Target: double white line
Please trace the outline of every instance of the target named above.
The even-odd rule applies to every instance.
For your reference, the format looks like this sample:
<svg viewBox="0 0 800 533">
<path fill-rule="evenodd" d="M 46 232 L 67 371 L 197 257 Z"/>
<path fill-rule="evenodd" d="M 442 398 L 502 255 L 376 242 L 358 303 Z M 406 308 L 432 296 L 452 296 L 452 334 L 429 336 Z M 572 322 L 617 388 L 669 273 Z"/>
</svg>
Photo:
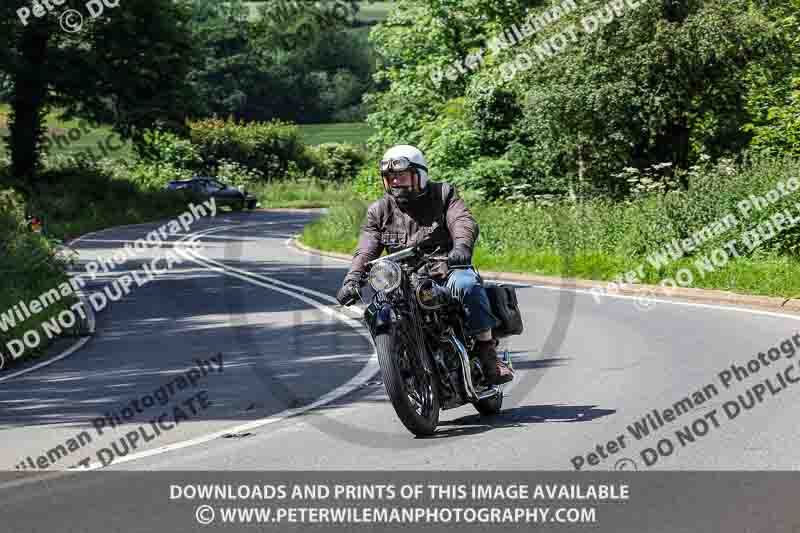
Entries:
<svg viewBox="0 0 800 533">
<path fill-rule="evenodd" d="M 323 303 L 338 304 L 333 297 L 307 288 L 287 283 L 277 279 L 226 265 L 204 256 L 195 249 L 201 237 L 233 229 L 271 225 L 279 222 L 260 222 L 247 224 L 225 225 L 186 235 L 175 241 L 175 249 L 177 254 L 210 270 L 239 279 L 263 288 L 281 293 L 310 305 L 325 314 L 348 325 L 372 343 L 371 337 L 362 323 Z M 309 411 L 334 401 L 365 385 L 379 370 L 377 355 L 374 351 L 360 372 L 346 383 L 327 393 L 312 403 L 296 408 L 288 409 L 270 416 L 183 441 L 131 454 L 117 459 L 107 466 L 113 466 L 210 442 L 232 433 L 240 433 L 266 426 Z M 79 472 L 104 468 L 101 462 L 93 462 L 88 467 L 73 471 L 63 471 L 53 472 L 51 476 L 43 476 L 31 479 L 24 479 L 0 485 L 3 489 Z"/>
<path fill-rule="evenodd" d="M 257 223 L 221 226 L 184 236 L 177 242 L 185 242 L 191 246 L 175 248 L 178 254 L 213 271 L 239 279 L 263 288 L 281 293 L 303 302 L 348 325 L 372 343 L 371 337 L 360 322 L 321 302 L 337 303 L 333 297 L 316 291 L 281 281 L 270 277 L 229 266 L 204 256 L 194 249 L 197 242 L 201 237 L 235 228 L 263 226 L 273 224 L 277 222 Z M 202 436 L 119 458 L 109 465 L 116 465 L 210 442 L 231 433 L 241 433 L 275 423 L 320 407 L 348 394 L 366 384 L 379 370 L 377 355 L 374 351 L 359 373 L 346 383 L 327 393 L 312 403 L 298 408 L 288 409 L 273 415 Z M 87 470 L 103 468 L 102 463 L 92 463 Z"/>
</svg>

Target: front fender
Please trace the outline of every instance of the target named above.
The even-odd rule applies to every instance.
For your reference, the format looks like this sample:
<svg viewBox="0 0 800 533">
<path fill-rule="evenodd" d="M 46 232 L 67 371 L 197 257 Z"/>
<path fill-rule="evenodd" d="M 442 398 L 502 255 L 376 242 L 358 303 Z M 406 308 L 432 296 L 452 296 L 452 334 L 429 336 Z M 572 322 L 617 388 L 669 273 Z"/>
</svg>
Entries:
<svg viewBox="0 0 800 533">
<path fill-rule="evenodd" d="M 394 324 L 398 322 L 398 316 L 391 304 L 384 302 L 380 304 L 373 302 L 367 308 L 365 312 L 365 320 L 373 336 L 384 332 L 390 329 Z"/>
<path fill-rule="evenodd" d="M 377 335 L 389 331 L 401 322 L 401 318 L 391 304 L 384 302 L 380 304 L 374 302 L 367 307 L 365 312 L 364 319 L 374 338 Z M 426 373 L 430 375 L 434 373 L 434 366 L 430 357 L 425 348 L 422 353 L 418 356 L 422 358 L 421 363 Z"/>
</svg>

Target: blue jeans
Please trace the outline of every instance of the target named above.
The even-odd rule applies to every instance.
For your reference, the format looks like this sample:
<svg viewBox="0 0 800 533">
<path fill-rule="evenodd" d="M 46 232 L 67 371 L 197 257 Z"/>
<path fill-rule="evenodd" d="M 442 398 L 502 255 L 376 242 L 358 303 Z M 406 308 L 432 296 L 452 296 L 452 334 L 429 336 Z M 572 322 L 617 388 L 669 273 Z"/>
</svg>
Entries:
<svg viewBox="0 0 800 533">
<path fill-rule="evenodd" d="M 449 274 L 446 285 L 451 292 L 463 305 L 467 316 L 465 325 L 466 335 L 475 335 L 483 331 L 497 326 L 499 322 L 492 312 L 488 297 L 480 279 L 473 268 L 467 269 L 454 269 Z"/>
</svg>

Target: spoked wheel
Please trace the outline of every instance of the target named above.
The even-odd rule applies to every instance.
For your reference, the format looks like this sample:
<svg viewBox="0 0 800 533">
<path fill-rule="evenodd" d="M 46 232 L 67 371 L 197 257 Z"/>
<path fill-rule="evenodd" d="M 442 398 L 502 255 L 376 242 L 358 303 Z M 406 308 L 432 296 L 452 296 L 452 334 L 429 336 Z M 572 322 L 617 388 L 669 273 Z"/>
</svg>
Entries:
<svg viewBox="0 0 800 533">
<path fill-rule="evenodd" d="M 438 390 L 433 380 L 434 376 L 428 375 L 415 355 L 409 341 L 397 332 L 393 331 L 376 335 L 375 339 L 378 357 L 387 393 L 398 416 L 407 429 L 417 436 L 430 436 L 435 432 L 439 417 L 439 405 Z"/>
</svg>

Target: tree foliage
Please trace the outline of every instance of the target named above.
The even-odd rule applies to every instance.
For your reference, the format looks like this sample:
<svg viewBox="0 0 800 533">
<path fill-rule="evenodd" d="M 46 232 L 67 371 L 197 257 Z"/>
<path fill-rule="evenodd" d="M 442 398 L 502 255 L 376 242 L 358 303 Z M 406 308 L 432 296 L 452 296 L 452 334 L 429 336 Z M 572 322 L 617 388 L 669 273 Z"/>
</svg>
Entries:
<svg viewBox="0 0 800 533">
<path fill-rule="evenodd" d="M 309 123 L 358 118 L 362 95 L 371 85 L 372 59 L 368 48 L 358 34 L 347 31 L 352 22 L 350 4 L 341 0 L 321 3 L 281 0 L 260 4 L 258 17 L 252 18 L 248 6 L 240 0 L 222 3 L 211 0 L 202 0 L 195 3 L 194 21 L 197 39 L 205 57 L 203 65 L 193 71 L 192 76 L 204 114 L 262 121 L 278 119 Z"/>
<path fill-rule="evenodd" d="M 12 159 L 12 174 L 19 181 L 15 184 L 30 194 L 34 188 L 45 113 L 55 107 L 63 109 L 66 118 L 78 117 L 112 123 L 116 132 L 127 138 L 137 139 L 153 124 L 180 127 L 192 98 L 186 81 L 191 59 L 191 31 L 188 25 L 189 13 L 186 0 L 129 0 L 93 19 L 86 12 L 85 1 L 67 0 L 41 17 L 31 16 L 25 23 L 17 16 L 18 3 L 0 5 L 0 68 L 10 83 L 9 101 L 11 106 L 8 144 Z M 83 29 L 70 33 L 59 27 L 59 18 L 69 8 L 85 13 Z"/>
<path fill-rule="evenodd" d="M 372 141 L 374 149 L 398 142 L 418 143 L 431 154 L 432 166 L 437 175 L 475 188 L 488 197 L 525 197 L 547 193 L 607 193 L 618 196 L 629 192 L 623 169 L 669 168 L 679 178 L 700 159 L 732 157 L 749 147 L 755 126 L 765 127 L 760 136 L 764 143 L 787 149 L 776 140 L 796 133 L 796 92 L 791 91 L 791 73 L 798 77 L 797 0 L 645 0 L 618 2 L 587 0 L 576 2 L 437 0 L 403 0 L 386 23 L 373 32 L 373 39 L 387 66 L 378 76 L 389 88 L 370 96 L 376 110 L 368 120 L 381 131 Z M 503 31 L 553 12 L 554 6 L 564 7 L 556 20 L 536 26 L 533 35 L 508 48 L 491 44 Z"/>
<path fill-rule="evenodd" d="M 745 126 L 745 130 L 753 133 L 753 145 L 755 149 L 774 156 L 784 153 L 788 153 L 800 156 L 800 66 L 800 0 L 793 0 L 789 2 L 779 2 L 772 6 L 771 15 L 778 23 L 778 28 L 788 45 L 787 52 L 791 57 L 791 61 L 783 61 L 783 54 L 770 63 L 750 72 L 751 93 L 748 102 L 748 108 L 754 120 Z"/>
</svg>

